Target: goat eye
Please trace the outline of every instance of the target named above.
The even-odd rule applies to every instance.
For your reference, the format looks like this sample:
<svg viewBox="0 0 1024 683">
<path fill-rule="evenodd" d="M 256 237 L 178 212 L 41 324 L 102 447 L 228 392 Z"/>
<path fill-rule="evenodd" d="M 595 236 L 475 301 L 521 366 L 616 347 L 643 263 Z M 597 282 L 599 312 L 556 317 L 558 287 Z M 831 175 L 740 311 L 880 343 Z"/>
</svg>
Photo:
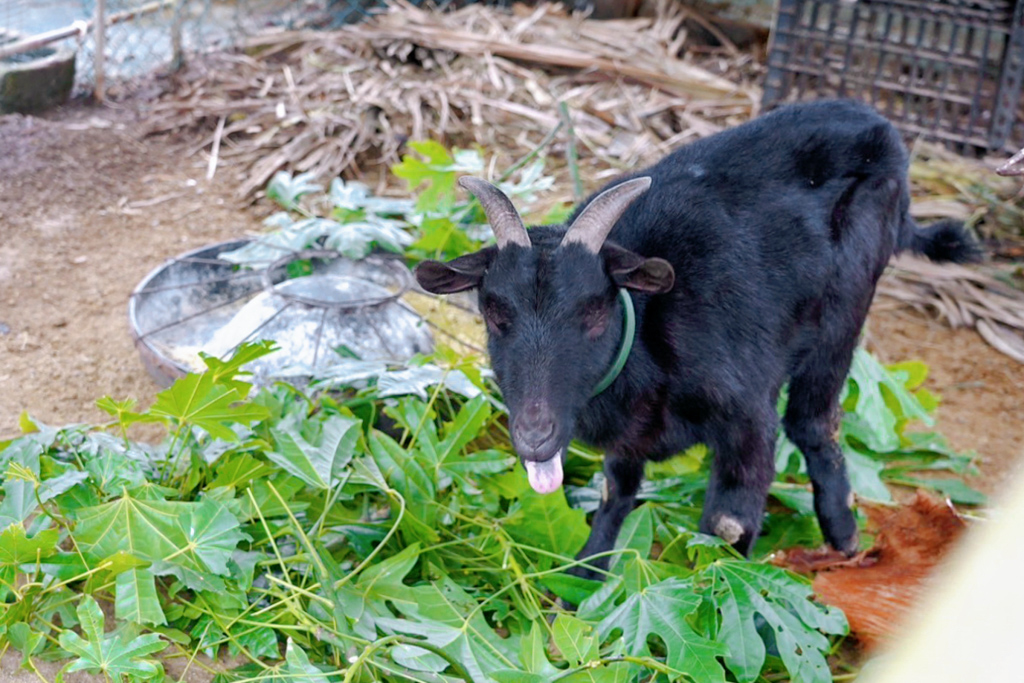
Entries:
<svg viewBox="0 0 1024 683">
<path fill-rule="evenodd" d="M 490 332 L 496 334 L 504 334 L 510 329 L 512 320 L 506 308 L 494 302 L 488 302 L 484 304 L 482 312 L 487 327 Z"/>
<path fill-rule="evenodd" d="M 595 339 L 605 332 L 607 327 L 610 309 L 604 301 L 592 301 L 583 306 L 582 313 L 583 324 L 587 334 L 590 339 Z"/>
</svg>

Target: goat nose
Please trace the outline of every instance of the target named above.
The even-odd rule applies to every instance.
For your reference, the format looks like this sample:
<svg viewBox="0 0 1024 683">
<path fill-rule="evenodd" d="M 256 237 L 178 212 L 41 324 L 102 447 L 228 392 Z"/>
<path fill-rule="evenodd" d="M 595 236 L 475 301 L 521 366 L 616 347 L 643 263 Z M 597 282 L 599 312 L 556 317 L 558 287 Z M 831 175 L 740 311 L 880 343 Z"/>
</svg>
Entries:
<svg viewBox="0 0 1024 683">
<path fill-rule="evenodd" d="M 538 449 L 551 439 L 555 431 L 555 423 L 552 411 L 544 403 L 536 402 L 527 405 L 517 418 L 513 429 L 516 440 L 519 444 L 530 449 Z"/>
</svg>

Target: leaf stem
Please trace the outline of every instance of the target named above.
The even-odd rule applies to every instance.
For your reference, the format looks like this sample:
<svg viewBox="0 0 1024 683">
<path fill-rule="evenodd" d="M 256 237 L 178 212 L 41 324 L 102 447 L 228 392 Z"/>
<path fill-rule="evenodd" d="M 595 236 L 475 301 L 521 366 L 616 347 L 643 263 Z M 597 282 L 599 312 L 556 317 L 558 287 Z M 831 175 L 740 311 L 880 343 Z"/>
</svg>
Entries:
<svg viewBox="0 0 1024 683">
<path fill-rule="evenodd" d="M 584 191 L 582 182 L 579 171 L 576 144 L 576 137 L 569 111 L 568 104 L 564 100 L 559 103 L 559 111 L 562 122 L 566 125 L 568 138 L 566 154 L 569 169 L 573 184 L 574 196 L 574 200 L 578 203 L 584 199 Z"/>
<path fill-rule="evenodd" d="M 498 184 L 508 179 L 518 170 L 523 167 L 533 159 L 546 147 L 553 141 L 560 130 L 567 123 L 563 117 L 554 127 L 542 140 L 538 145 L 507 168 L 495 181 Z"/>
</svg>

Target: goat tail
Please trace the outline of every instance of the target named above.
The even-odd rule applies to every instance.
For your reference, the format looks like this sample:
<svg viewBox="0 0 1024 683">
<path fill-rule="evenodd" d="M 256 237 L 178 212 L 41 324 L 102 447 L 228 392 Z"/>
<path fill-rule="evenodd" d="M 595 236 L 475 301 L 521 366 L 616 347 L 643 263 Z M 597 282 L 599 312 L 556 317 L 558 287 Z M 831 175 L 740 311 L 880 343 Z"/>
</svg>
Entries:
<svg viewBox="0 0 1024 683">
<path fill-rule="evenodd" d="M 982 251 L 979 245 L 962 222 L 952 219 L 943 220 L 927 226 L 920 226 L 908 215 L 905 219 L 900 241 L 900 250 L 907 250 L 926 257 L 932 261 L 962 263 L 975 262 L 981 259 Z"/>
</svg>

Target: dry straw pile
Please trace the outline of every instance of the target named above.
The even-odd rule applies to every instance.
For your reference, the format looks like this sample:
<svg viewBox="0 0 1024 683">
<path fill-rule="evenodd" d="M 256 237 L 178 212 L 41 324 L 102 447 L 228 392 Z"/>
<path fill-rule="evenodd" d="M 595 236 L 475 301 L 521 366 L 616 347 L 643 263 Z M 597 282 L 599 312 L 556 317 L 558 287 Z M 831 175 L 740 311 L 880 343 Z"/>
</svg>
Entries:
<svg viewBox="0 0 1024 683">
<path fill-rule="evenodd" d="M 625 168 L 652 161 L 688 139 L 712 133 L 751 116 L 760 91 L 687 60 L 683 52 L 687 34 L 682 25 L 689 12 L 676 3 L 663 2 L 656 17 L 598 22 L 566 14 L 561 5 L 517 6 L 512 13 L 478 4 L 450 13 L 424 11 L 399 1 L 374 19 L 336 31 L 277 33 L 253 39 L 241 52 L 215 54 L 193 62 L 177 81 L 177 87 L 154 105 L 149 133 L 200 127 L 215 131 L 201 143 L 217 150 L 220 165 L 230 165 L 239 176 L 241 197 L 253 198 L 276 170 L 313 171 L 323 178 L 374 173 L 396 160 L 405 140 L 431 138 L 465 147 L 475 143 L 513 158 L 539 145 L 557 126 L 562 128 L 552 145 L 579 147 L 581 164 Z M 701 60 L 719 71 L 735 71 L 753 61 L 747 55 Z"/>
</svg>

